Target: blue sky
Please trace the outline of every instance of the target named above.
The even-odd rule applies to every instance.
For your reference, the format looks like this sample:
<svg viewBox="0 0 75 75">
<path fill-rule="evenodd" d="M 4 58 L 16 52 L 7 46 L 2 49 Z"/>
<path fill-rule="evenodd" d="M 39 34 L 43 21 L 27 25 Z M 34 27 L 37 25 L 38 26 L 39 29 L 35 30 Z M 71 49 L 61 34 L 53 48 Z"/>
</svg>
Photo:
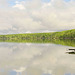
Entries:
<svg viewBox="0 0 75 75">
<path fill-rule="evenodd" d="M 12 0 L 8 2 L 11 6 L 15 5 L 15 0 Z M 40 0 L 43 2 L 47 3 L 51 1 L 52 0 Z M 23 1 L 32 1 L 30 0 L 16 0 L 20 2 Z"/>
<path fill-rule="evenodd" d="M 15 5 L 15 1 L 10 1 L 8 2 L 10 5 L 11 6 Z"/>
<path fill-rule="evenodd" d="M 42 0 L 42 2 L 50 2 L 50 0 Z"/>
<path fill-rule="evenodd" d="M 10 6 L 16 5 L 15 4 L 15 0 L 13 0 L 12 0 L 8 2 Z M 45 3 L 48 3 L 52 0 L 40 0 Z M 17 1 L 21 2 L 22 1 L 32 1 L 30 0 L 16 0 Z M 70 2 L 72 0 L 63 0 L 66 2 Z M 75 0 L 74 0 L 74 1 L 75 1 Z"/>
<path fill-rule="evenodd" d="M 26 0 L 15 0 L 17 1 L 13 0 L 11 0 L 7 2 L 11 5 L 10 6 L 16 5 L 15 4 L 16 1 L 22 2 L 20 1 L 28 1 Z"/>
<path fill-rule="evenodd" d="M 72 1 L 70 0 L 63 0 L 66 2 Z"/>
</svg>

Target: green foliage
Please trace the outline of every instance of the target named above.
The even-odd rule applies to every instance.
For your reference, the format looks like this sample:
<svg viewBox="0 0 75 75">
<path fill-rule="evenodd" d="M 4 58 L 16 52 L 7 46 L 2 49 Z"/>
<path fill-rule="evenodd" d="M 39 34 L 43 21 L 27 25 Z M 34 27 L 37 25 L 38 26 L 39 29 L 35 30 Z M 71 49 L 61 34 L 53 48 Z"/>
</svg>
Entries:
<svg viewBox="0 0 75 75">
<path fill-rule="evenodd" d="M 61 44 L 62 45 L 75 47 L 75 40 L 73 39 L 54 39 L 56 40 L 52 40 L 51 42 L 57 44 Z"/>
<path fill-rule="evenodd" d="M 75 29 L 71 30 L 69 30 L 60 32 L 48 33 L 36 33 L 22 34 L 18 34 L 4 35 L 0 35 L 0 40 L 24 40 L 22 41 L 27 40 L 45 40 L 58 39 L 75 39 Z"/>
<path fill-rule="evenodd" d="M 64 45 L 71 46 L 75 47 L 75 29 L 71 30 L 69 30 L 60 32 L 48 33 L 36 33 L 22 34 L 18 34 L 4 35 L 0 35 L 0 42 L 14 42 L 21 43 L 19 42 L 24 43 L 52 43 Z"/>
<path fill-rule="evenodd" d="M 24 40 L 26 40 L 30 39 L 28 40 L 33 39 L 50 39 L 50 35 L 53 33 L 33 33 L 29 34 L 17 34 L 5 35 L 0 35 L 0 39 L 9 40 L 13 39 L 16 40 L 22 40 L 20 39 Z"/>
<path fill-rule="evenodd" d="M 52 34 L 52 38 L 59 39 L 75 39 L 75 29 L 71 29 L 73 30 L 69 30 L 60 32 L 56 32 Z"/>
<path fill-rule="evenodd" d="M 8 39 L 6 40 L 0 40 L 0 42 L 8 42 L 21 43 L 53 43 L 62 45 L 75 47 L 75 40 L 69 39 L 24 39 L 26 40 L 21 39 L 17 40 L 19 39 Z"/>
</svg>

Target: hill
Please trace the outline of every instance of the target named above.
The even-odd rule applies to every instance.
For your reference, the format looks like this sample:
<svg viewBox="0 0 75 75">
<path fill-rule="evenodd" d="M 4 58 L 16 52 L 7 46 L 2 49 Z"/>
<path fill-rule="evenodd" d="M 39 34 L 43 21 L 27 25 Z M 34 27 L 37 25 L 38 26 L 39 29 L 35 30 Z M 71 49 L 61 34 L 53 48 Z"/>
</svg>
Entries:
<svg viewBox="0 0 75 75">
<path fill-rule="evenodd" d="M 0 35 L 0 40 L 38 40 L 42 39 L 43 40 L 48 39 L 46 40 L 55 39 L 75 39 L 75 29 L 71 29 L 73 30 L 68 30 L 59 32 L 45 33 L 34 33 L 22 34 L 18 34 L 4 35 Z"/>
<path fill-rule="evenodd" d="M 69 30 L 58 32 L 56 32 L 52 34 L 52 38 L 57 39 L 75 39 L 75 29 L 71 29 L 73 30 Z"/>
</svg>

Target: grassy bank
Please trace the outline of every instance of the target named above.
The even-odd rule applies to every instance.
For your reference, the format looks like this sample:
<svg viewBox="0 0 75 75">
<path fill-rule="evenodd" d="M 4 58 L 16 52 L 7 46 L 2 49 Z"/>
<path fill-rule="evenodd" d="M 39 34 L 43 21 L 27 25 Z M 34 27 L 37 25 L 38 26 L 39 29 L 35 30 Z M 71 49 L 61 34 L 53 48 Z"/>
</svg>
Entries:
<svg viewBox="0 0 75 75">
<path fill-rule="evenodd" d="M 0 35 L 0 40 L 34 40 L 38 39 L 36 40 L 44 39 L 42 40 L 47 39 L 75 39 L 75 29 L 71 29 L 73 30 L 62 31 L 60 32 L 46 33 L 36 33 L 22 34 L 18 34 L 4 35 Z"/>
</svg>

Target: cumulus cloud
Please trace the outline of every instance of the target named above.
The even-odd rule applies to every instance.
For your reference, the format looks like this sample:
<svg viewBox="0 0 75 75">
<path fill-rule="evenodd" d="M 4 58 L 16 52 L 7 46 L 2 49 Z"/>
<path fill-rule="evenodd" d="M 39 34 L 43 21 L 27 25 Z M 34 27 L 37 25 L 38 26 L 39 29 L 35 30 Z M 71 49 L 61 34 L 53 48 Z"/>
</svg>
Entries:
<svg viewBox="0 0 75 75">
<path fill-rule="evenodd" d="M 15 4 L 17 5 L 13 6 L 13 8 L 18 8 L 22 10 L 26 9 L 25 8 L 24 6 L 20 4 Z"/>
<path fill-rule="evenodd" d="M 41 0 L 23 1 L 25 0 L 19 1 L 15 1 L 13 5 L 11 7 L 11 3 L 10 6 L 6 1 L 8 0 L 0 0 L 0 5 L 1 3 L 4 7 L 4 3 L 7 3 L 5 4 L 9 6 L 3 8 L 1 5 L 0 10 L 0 33 L 24 33 L 29 31 L 30 32 L 37 32 L 39 31 L 40 32 L 49 30 L 47 31 L 57 31 L 61 30 L 74 29 L 75 27 L 75 2 L 74 0 L 70 0 L 69 2 L 65 2 L 64 0 L 51 0 L 51 1 L 46 3 L 41 1 Z"/>
<path fill-rule="evenodd" d="M 8 5 L 7 0 L 0 0 L 0 6 L 7 6 Z"/>
<path fill-rule="evenodd" d="M 23 71 L 22 75 L 25 75 L 26 72 L 28 75 L 36 75 L 34 74 L 39 75 L 45 74 L 58 75 L 64 75 L 64 73 L 68 72 L 73 74 L 74 72 L 75 74 L 75 56 L 73 55 L 69 55 L 65 53 L 66 51 L 66 49 L 73 48 L 75 47 L 61 46 L 53 44 L 34 44 L 28 43 L 30 44 L 25 43 L 27 44 L 23 43 L 1 43 L 0 46 L 0 67 L 1 69 L 0 74 L 3 75 L 9 75 L 5 73 L 7 72 L 7 73 L 9 72 L 15 70 L 13 69 L 18 70 L 19 68 L 19 72 L 20 71 L 24 70 L 22 69 L 25 68 L 24 73 Z M 4 71 L 1 70 L 4 69 Z M 56 49 L 56 53 L 55 51 Z M 42 74 L 39 74 L 40 73 Z"/>
</svg>

